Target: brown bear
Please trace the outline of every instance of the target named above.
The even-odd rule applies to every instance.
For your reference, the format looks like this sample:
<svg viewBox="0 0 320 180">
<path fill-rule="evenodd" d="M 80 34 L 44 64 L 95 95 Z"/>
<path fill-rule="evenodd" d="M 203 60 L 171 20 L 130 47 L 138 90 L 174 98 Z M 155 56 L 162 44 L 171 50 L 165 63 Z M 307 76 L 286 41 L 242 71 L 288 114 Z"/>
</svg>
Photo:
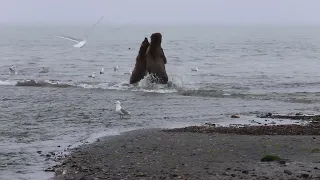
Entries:
<svg viewBox="0 0 320 180">
<path fill-rule="evenodd" d="M 140 47 L 139 52 L 136 58 L 136 63 L 134 69 L 130 78 L 130 84 L 133 84 L 138 82 L 143 79 L 146 74 L 146 66 L 145 55 L 150 43 L 149 42 L 146 36 Z"/>
<path fill-rule="evenodd" d="M 146 53 L 145 57 L 146 65 L 146 71 L 154 77 L 152 81 L 157 83 L 166 84 L 167 84 L 168 81 L 168 77 L 165 69 L 165 65 L 167 62 L 167 60 L 163 51 L 162 46 L 161 48 L 162 37 L 161 33 L 153 33 L 151 36 L 151 41 Z"/>
</svg>

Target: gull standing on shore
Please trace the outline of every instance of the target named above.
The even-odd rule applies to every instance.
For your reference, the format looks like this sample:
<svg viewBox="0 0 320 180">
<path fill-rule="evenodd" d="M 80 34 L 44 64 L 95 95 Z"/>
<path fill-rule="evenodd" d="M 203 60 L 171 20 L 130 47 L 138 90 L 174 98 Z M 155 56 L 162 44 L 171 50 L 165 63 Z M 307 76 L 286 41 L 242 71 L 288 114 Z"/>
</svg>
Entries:
<svg viewBox="0 0 320 180">
<path fill-rule="evenodd" d="M 117 65 L 118 66 L 114 67 L 114 71 L 115 71 L 119 70 L 119 66 Z"/>
<path fill-rule="evenodd" d="M 88 77 L 93 78 L 95 78 L 95 72 L 93 72 L 93 74 L 88 76 Z"/>
<path fill-rule="evenodd" d="M 120 101 L 117 101 L 115 102 L 116 106 L 116 113 L 120 115 L 120 118 L 123 118 L 124 115 L 130 115 L 132 114 L 128 111 L 122 108 L 121 105 Z"/>
<path fill-rule="evenodd" d="M 100 74 L 104 74 L 104 68 L 102 68 L 100 72 Z"/>
<path fill-rule="evenodd" d="M 84 39 L 80 40 L 81 39 L 77 39 L 69 36 L 56 36 L 59 38 L 66 39 L 72 41 L 77 43 L 73 45 L 73 47 L 80 48 L 82 48 L 87 42 L 88 37 L 89 33 L 89 31 L 84 37 Z M 90 29 L 94 28 L 97 24 L 99 24 L 104 17 L 103 15 Z"/>
<path fill-rule="evenodd" d="M 16 66 L 14 65 L 13 64 L 10 68 L 9 66 L 10 74 L 18 74 L 17 69 L 16 71 Z"/>
<path fill-rule="evenodd" d="M 191 69 L 191 71 L 199 71 L 198 67 Z"/>
</svg>

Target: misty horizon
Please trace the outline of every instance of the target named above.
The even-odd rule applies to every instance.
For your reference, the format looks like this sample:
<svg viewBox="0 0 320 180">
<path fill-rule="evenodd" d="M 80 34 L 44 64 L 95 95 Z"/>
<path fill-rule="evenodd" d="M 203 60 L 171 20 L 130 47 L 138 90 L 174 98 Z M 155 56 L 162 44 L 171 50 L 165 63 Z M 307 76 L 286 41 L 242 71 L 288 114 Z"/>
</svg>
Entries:
<svg viewBox="0 0 320 180">
<path fill-rule="evenodd" d="M 51 1 L 32 0 L 30 1 L 4 0 L 0 9 L 0 24 L 44 24 L 48 25 L 67 24 L 91 24 L 102 16 L 106 17 L 101 24 L 119 24 L 138 25 L 142 24 L 149 25 L 177 25 L 181 24 L 186 25 L 320 25 L 320 11 L 317 10 L 320 5 L 320 1 L 312 0 L 308 1 L 296 0 L 289 0 L 275 1 L 277 0 L 263 1 L 245 0 L 240 2 L 233 0 L 225 0 L 227 1 L 215 0 L 186 1 L 179 0 L 173 1 L 165 0 L 152 2 L 145 0 L 130 1 L 126 0 L 112 1 L 95 0 L 95 1 L 76 0 L 62 1 L 63 0 Z"/>
</svg>

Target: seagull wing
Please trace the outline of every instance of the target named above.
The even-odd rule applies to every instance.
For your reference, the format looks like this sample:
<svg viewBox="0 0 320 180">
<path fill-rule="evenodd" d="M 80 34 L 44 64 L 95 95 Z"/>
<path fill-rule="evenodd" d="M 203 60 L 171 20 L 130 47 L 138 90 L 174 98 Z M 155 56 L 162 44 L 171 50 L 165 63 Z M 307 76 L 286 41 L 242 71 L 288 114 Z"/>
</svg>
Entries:
<svg viewBox="0 0 320 180">
<path fill-rule="evenodd" d="M 82 40 L 78 40 L 74 38 L 66 36 L 56 36 L 63 39 L 66 39 L 72 41 L 77 42 L 77 43 L 81 41 Z"/>
<path fill-rule="evenodd" d="M 124 114 L 128 115 L 132 114 L 130 112 L 122 108 L 121 107 L 121 112 Z"/>
<path fill-rule="evenodd" d="M 103 15 L 95 24 L 93 24 L 91 28 L 93 28 L 101 22 L 104 17 Z"/>
<path fill-rule="evenodd" d="M 101 22 L 104 17 L 103 15 L 96 23 L 92 25 L 89 31 L 85 34 L 85 38 L 87 39 L 91 29 L 92 29 Z"/>
</svg>

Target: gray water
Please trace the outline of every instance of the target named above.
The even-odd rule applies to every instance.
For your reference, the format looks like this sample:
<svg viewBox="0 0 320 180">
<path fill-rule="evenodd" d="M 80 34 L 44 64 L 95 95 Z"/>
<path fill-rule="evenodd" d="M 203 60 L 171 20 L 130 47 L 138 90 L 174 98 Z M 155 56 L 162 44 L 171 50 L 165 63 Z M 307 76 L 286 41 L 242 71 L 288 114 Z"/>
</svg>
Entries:
<svg viewBox="0 0 320 180">
<path fill-rule="evenodd" d="M 315 113 L 319 112 L 320 93 L 319 89 L 320 85 L 319 61 L 320 55 L 320 28 L 316 27 L 179 27 L 97 26 L 89 36 L 88 43 L 81 49 L 71 47 L 75 43 L 54 37 L 58 35 L 66 35 L 81 38 L 90 26 L 57 27 L 33 26 L 0 26 L 0 106 L 0 179 L 26 179 L 41 180 L 50 178 L 53 174 L 42 171 L 55 163 L 36 152 L 42 150 L 44 155 L 49 152 L 61 152 L 69 146 L 75 147 L 85 141 L 91 142 L 102 136 L 115 135 L 124 131 L 142 128 L 159 127 L 172 128 L 209 122 L 214 123 L 232 122 L 229 115 L 234 114 L 252 115 L 265 112 L 288 113 Z M 152 32 L 161 32 L 163 36 L 163 48 L 168 60 L 166 67 L 169 78 L 173 83 L 172 87 L 160 85 L 148 85 L 144 80 L 136 87 L 128 85 L 129 75 L 124 74 L 133 68 L 140 44 L 145 36 L 149 38 Z M 128 119 L 121 119 L 114 113 L 116 100 L 122 101 L 122 106 L 131 111 L 132 117 Z M 8 68 L 13 64 L 17 66 L 18 75 L 10 75 Z M 39 73 L 42 66 L 49 69 L 49 73 Z M 97 72 L 95 80 L 87 77 L 93 72 Z M 99 75 L 101 67 L 105 67 L 105 74 Z M 190 72 L 196 66 L 200 67 L 198 72 Z M 113 67 L 117 65 L 121 68 L 114 73 Z M 36 80 L 37 82 L 28 84 L 27 80 Z M 23 85 L 17 87 L 17 82 Z"/>
</svg>

